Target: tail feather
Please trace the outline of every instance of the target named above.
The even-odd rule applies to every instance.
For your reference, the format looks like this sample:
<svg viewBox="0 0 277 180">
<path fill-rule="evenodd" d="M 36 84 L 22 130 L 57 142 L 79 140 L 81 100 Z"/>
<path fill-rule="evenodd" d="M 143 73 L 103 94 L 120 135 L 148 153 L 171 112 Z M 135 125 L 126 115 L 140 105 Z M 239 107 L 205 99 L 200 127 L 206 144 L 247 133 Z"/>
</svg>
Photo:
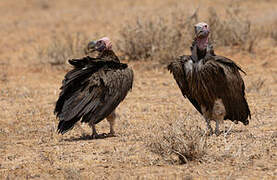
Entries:
<svg viewBox="0 0 277 180">
<path fill-rule="evenodd" d="M 73 128 L 75 123 L 80 119 L 78 118 L 74 118 L 76 119 L 73 119 L 69 121 L 65 121 L 63 120 L 59 122 L 58 127 L 57 129 L 58 133 L 62 134 L 66 134 L 65 133 Z"/>
</svg>

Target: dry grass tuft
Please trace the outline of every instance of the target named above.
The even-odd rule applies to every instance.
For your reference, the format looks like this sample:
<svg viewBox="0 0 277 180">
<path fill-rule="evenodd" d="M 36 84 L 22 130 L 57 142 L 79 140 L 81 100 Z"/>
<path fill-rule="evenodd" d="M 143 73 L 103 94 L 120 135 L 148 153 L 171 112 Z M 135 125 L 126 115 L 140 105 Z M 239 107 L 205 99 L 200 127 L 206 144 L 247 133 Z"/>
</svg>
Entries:
<svg viewBox="0 0 277 180">
<path fill-rule="evenodd" d="M 1 72 L 0 75 L 0 82 L 7 83 L 9 81 L 8 76 L 6 72 Z"/>
<path fill-rule="evenodd" d="M 162 63 L 165 63 L 173 59 L 182 54 L 185 48 L 190 46 L 193 38 L 193 26 L 197 23 L 200 15 L 198 9 L 190 16 L 185 16 L 182 9 L 178 9 L 174 12 L 168 13 L 165 18 L 162 17 L 143 20 L 139 19 L 134 23 L 129 23 L 121 29 L 120 34 L 122 40 L 119 42 L 118 49 L 130 60 L 139 60 L 144 59 L 157 60 Z M 209 8 L 207 21 L 211 28 L 211 39 L 216 45 L 225 46 L 237 46 L 246 51 L 252 52 L 259 33 L 262 33 L 256 28 L 254 28 L 249 20 L 241 15 L 241 9 L 234 6 L 232 6 L 225 9 L 226 13 L 226 18 L 221 18 L 214 8 Z"/>
<path fill-rule="evenodd" d="M 48 10 L 50 8 L 50 4 L 49 1 L 45 0 L 38 0 L 37 3 L 38 7 L 39 7 L 44 10 Z"/>
<path fill-rule="evenodd" d="M 9 65 L 10 67 L 10 63 L 8 62 L 0 62 L 0 82 L 5 83 L 9 82 L 9 77 L 7 71 Z"/>
<path fill-rule="evenodd" d="M 224 121 L 224 125 L 219 126 L 221 130 L 228 129 L 226 133 L 216 137 L 215 135 L 206 138 L 207 148 L 203 148 L 205 155 L 183 165 L 178 165 L 181 161 L 176 153 L 166 154 L 166 147 L 175 148 L 180 146 L 179 153 L 191 142 L 194 137 L 188 137 L 188 133 L 196 136 L 194 142 L 204 146 L 205 139 L 197 127 L 206 128 L 205 122 L 188 100 L 183 98 L 181 93 L 172 77 L 166 69 L 159 67 L 148 67 L 157 64 L 159 59 L 155 62 L 129 62 L 135 73 L 135 78 L 133 90 L 120 105 L 116 110 L 120 117 L 116 119 L 115 129 L 118 136 L 113 138 L 90 140 L 80 139 L 82 131 L 76 128 L 62 136 L 56 133 L 56 127 L 58 122 L 53 113 L 54 104 L 57 99 L 61 82 L 65 73 L 55 69 L 67 67 L 62 65 L 50 68 L 50 57 L 45 54 L 49 46 L 50 39 L 53 44 L 54 38 L 46 39 L 55 33 L 58 38 L 64 39 L 62 32 L 84 32 L 90 35 L 105 34 L 114 39 L 120 36 L 121 23 L 133 20 L 140 14 L 149 19 L 155 14 L 161 12 L 164 16 L 173 9 L 186 7 L 186 12 L 200 3 L 186 0 L 181 2 L 176 0 L 152 1 L 145 0 L 137 1 L 110 1 L 96 0 L 92 2 L 88 0 L 72 1 L 61 0 L 56 2 L 43 0 L 31 0 L 26 3 L 19 4 L 18 1 L 0 1 L 1 14 L 0 73 L 4 77 L 0 81 L 0 110 L 0 179 L 59 179 L 220 179 L 276 179 L 277 175 L 276 167 L 277 157 L 277 104 L 275 100 L 277 96 L 277 73 L 276 68 L 277 48 L 272 46 L 273 40 L 269 37 L 271 30 L 267 29 L 274 21 L 277 5 L 276 1 L 236 1 L 245 9 L 244 14 L 251 14 L 252 23 L 265 27 L 268 31 L 265 41 L 259 42 L 259 48 L 254 48 L 256 55 L 243 52 L 241 48 L 216 48 L 216 52 L 237 60 L 249 74 L 244 78 L 246 89 L 250 86 L 250 92 L 246 94 L 252 116 L 249 126 L 245 126 L 240 123 L 236 125 L 229 121 Z M 213 1 L 201 1 L 201 21 L 208 16 L 207 7 L 212 4 L 221 13 L 229 2 L 210 3 Z M 109 123 L 105 120 L 97 125 L 97 129 L 100 133 L 109 131 Z M 44 48 L 42 54 L 45 59 L 37 60 L 35 53 L 33 47 L 39 45 Z M 151 148 L 150 144 L 163 145 L 164 156 L 161 156 L 162 151 L 155 147 Z M 182 54 L 189 50 L 189 46 L 182 46 Z M 83 125 L 85 132 L 91 133 L 89 126 Z M 171 164 L 163 159 L 169 159 L 176 164 Z M 186 118 L 185 112 L 189 112 L 190 117 Z M 170 17 L 165 22 L 170 24 Z M 262 86 L 255 84 L 260 84 L 265 80 Z M 158 150 L 157 154 L 151 151 Z M 47 2 L 48 8 L 43 2 Z M 229 51 L 234 49 L 238 52 Z M 259 92 L 255 91 L 261 87 Z"/>
<path fill-rule="evenodd" d="M 66 168 L 64 171 L 64 175 L 65 179 L 70 180 L 77 180 L 81 179 L 80 174 L 80 173 L 77 169 L 73 168 Z"/>
<path fill-rule="evenodd" d="M 271 33 L 271 37 L 275 42 L 276 45 L 277 43 L 277 31 L 272 31 Z"/>
<path fill-rule="evenodd" d="M 257 79 L 252 81 L 250 85 L 246 88 L 246 92 L 248 93 L 253 92 L 260 92 L 260 90 L 264 87 L 266 79 L 260 77 Z"/>
<path fill-rule="evenodd" d="M 209 12 L 208 23 L 210 25 L 211 31 L 211 36 L 210 34 L 211 39 L 216 45 L 225 46 L 238 46 L 244 50 L 248 50 L 247 51 L 252 53 L 254 44 L 256 42 L 257 38 L 256 34 L 253 33 L 259 33 L 259 31 L 255 30 L 254 32 L 251 22 L 246 18 L 241 16 L 241 10 L 237 7 L 231 6 L 231 8 L 229 7 L 225 9 L 226 13 L 226 17 L 221 19 L 215 9 L 211 7 L 208 12 Z"/>
<path fill-rule="evenodd" d="M 73 34 L 69 33 L 61 34 L 52 36 L 51 40 L 47 48 L 40 48 L 42 47 L 37 48 L 37 52 L 39 59 L 42 59 L 43 63 L 48 63 L 54 66 L 57 66 L 64 65 L 69 58 L 74 58 L 81 57 L 85 55 L 84 49 L 88 43 L 89 39 L 85 34 L 78 32 Z"/>
<path fill-rule="evenodd" d="M 271 30 L 270 31 L 270 36 L 274 41 L 276 46 L 277 44 L 277 30 L 276 32 L 277 26 L 277 19 L 276 21 L 272 26 Z"/>
<path fill-rule="evenodd" d="M 177 12 L 171 12 L 166 18 L 162 17 L 157 17 L 145 20 L 139 19 L 134 23 L 136 24 L 129 23 L 121 29 L 120 33 L 121 39 L 118 44 L 118 49 L 122 52 L 124 56 L 130 60 L 142 60 L 148 59 L 153 60 L 153 59 L 157 60 L 161 63 L 165 63 L 171 60 L 182 53 L 185 46 L 189 46 L 192 40 L 192 32 L 193 26 L 198 20 L 197 15 L 197 11 L 191 16 L 190 16 L 184 21 L 184 16 L 183 11 Z"/>
<path fill-rule="evenodd" d="M 184 164 L 190 161 L 200 160 L 206 153 L 207 144 L 206 143 L 206 136 L 204 131 L 197 124 L 193 123 L 194 119 L 193 120 L 191 116 L 187 115 L 185 119 L 178 119 L 175 123 L 166 125 L 167 126 L 162 126 L 158 127 L 158 133 L 155 133 L 155 136 L 154 136 L 148 140 L 147 145 L 151 151 L 161 156 L 164 160 L 173 163 L 179 162 L 177 163 Z M 178 159 L 175 158 L 178 157 Z"/>
</svg>

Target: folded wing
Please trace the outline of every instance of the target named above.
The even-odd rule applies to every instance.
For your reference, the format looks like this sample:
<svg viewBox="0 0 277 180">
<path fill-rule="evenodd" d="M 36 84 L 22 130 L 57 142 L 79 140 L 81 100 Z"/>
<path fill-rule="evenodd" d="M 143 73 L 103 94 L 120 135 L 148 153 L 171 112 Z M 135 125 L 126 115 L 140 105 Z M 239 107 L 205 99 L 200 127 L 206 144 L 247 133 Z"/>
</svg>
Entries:
<svg viewBox="0 0 277 180">
<path fill-rule="evenodd" d="M 133 71 L 127 67 L 127 65 L 122 63 L 97 61 L 97 59 L 90 59 L 90 56 L 82 59 L 69 61 L 74 67 L 74 69 L 68 72 L 66 75 L 61 88 L 61 92 L 54 111 L 59 119 L 58 132 L 63 134 L 72 128 L 76 122 L 82 119 L 82 122 L 87 122 L 92 121 L 96 124 L 102 120 L 112 112 L 126 96 L 128 92 L 132 87 L 133 77 Z"/>
<path fill-rule="evenodd" d="M 184 97 L 188 98 L 189 100 L 198 111 L 199 112 L 202 114 L 200 105 L 195 98 L 195 97 L 192 96 L 192 92 L 190 90 L 191 82 L 188 81 L 187 75 L 191 74 L 193 69 L 192 61 L 189 56 L 183 55 L 185 56 L 181 56 L 176 60 L 172 62 L 168 65 L 168 69 L 173 75 L 173 76 L 177 83 Z"/>
<path fill-rule="evenodd" d="M 201 113 L 201 105 L 205 106 L 210 111 L 213 107 L 214 103 L 216 99 L 222 99 L 224 105 L 226 110 L 226 114 L 225 119 L 236 120 L 243 122 L 245 125 L 249 123 L 247 119 L 249 117 L 251 118 L 249 107 L 246 100 L 245 95 L 245 86 L 242 78 L 239 71 L 243 72 L 240 67 L 236 65 L 233 61 L 227 58 L 220 56 L 208 56 L 198 62 L 194 63 L 190 57 L 191 56 L 184 56 L 168 65 L 168 69 L 172 72 L 175 79 L 184 96 L 187 97 L 197 110 Z"/>
</svg>

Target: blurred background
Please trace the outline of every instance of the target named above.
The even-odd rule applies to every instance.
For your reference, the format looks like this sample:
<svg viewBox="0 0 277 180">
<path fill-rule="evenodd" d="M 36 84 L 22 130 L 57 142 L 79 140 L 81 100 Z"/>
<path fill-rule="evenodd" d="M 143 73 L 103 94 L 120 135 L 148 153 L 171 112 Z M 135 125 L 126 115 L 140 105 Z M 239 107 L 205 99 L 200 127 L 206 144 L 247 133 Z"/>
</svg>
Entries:
<svg viewBox="0 0 277 180">
<path fill-rule="evenodd" d="M 231 47 L 236 46 L 240 50 L 247 51 L 251 53 L 258 49 L 276 46 L 277 37 L 276 32 L 277 17 L 276 9 L 277 3 L 273 0 L 251 0 L 241 1 L 237 0 L 219 1 L 207 1 L 203 0 L 190 2 L 185 0 L 177 1 L 172 0 L 160 1 L 149 0 L 135 1 L 126 0 L 111 2 L 107 0 L 100 1 L 96 0 L 90 1 L 82 0 L 78 1 L 24 0 L 18 1 L 16 0 L 11 2 L 5 1 L 1 2 L 1 57 L 13 60 L 20 59 L 21 64 L 36 63 L 44 63 L 57 64 L 62 63 L 69 57 L 82 55 L 83 46 L 90 40 L 95 39 L 105 36 L 109 36 L 114 43 L 115 49 L 118 54 L 122 55 L 130 60 L 145 59 L 161 59 L 157 61 L 164 61 L 182 53 L 187 50 L 193 37 L 192 31 L 194 24 L 200 21 L 204 21 L 210 24 L 212 32 L 212 39 L 217 47 Z M 11 58 L 11 54 L 15 56 Z"/>
<path fill-rule="evenodd" d="M 252 178 L 277 176 L 276 164 L 277 160 L 277 125 L 276 120 L 277 110 L 277 0 L 269 0 L 128 0 L 17 0 L 9 1 L 1 0 L 0 5 L 0 147 L 0 177 L 10 179 L 18 177 L 44 179 L 52 178 L 57 179 L 107 178 L 170 177 L 205 178 L 209 177 Z M 92 141 L 80 141 L 81 132 L 77 128 L 62 136 L 56 134 L 57 121 L 53 113 L 54 104 L 58 97 L 62 79 L 70 67 L 67 63 L 67 59 L 84 57 L 84 47 L 90 41 L 105 36 L 110 37 L 115 52 L 124 63 L 128 63 L 135 73 L 134 89 L 117 109 L 120 117 L 116 126 L 117 138 Z M 166 64 L 180 55 L 188 54 L 193 37 L 193 25 L 202 20 L 210 25 L 211 33 L 210 40 L 213 42 L 216 54 L 225 56 L 235 61 L 247 72 L 247 76 L 243 76 L 246 86 L 246 94 L 253 115 L 249 126 L 235 125 L 228 135 L 203 139 L 201 134 L 206 125 L 202 118 L 182 95 L 172 77 L 166 69 Z M 191 152 L 188 159 L 191 163 L 181 166 L 178 157 L 172 157 L 178 149 L 187 151 Z M 108 131 L 108 123 L 99 123 L 100 131 Z M 184 131 L 189 132 L 181 142 L 174 140 L 184 136 Z M 90 129 L 86 126 L 82 126 L 89 135 Z M 228 128 L 232 125 L 226 122 Z"/>
</svg>

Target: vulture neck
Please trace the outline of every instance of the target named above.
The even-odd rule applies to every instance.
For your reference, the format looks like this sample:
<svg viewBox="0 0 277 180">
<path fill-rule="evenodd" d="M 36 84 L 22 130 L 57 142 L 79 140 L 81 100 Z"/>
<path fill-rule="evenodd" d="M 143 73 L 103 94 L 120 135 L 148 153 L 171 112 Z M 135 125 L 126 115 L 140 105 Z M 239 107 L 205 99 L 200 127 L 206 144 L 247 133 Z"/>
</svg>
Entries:
<svg viewBox="0 0 277 180">
<path fill-rule="evenodd" d="M 119 59 L 116 55 L 112 50 L 105 50 L 101 52 L 100 52 L 97 57 L 98 58 L 99 58 L 104 61 L 112 61 L 120 63 Z"/>
<path fill-rule="evenodd" d="M 192 44 L 191 50 L 192 54 L 192 57 L 195 62 L 197 62 L 204 58 L 206 56 L 207 52 L 208 44 L 209 44 L 208 37 L 203 37 L 205 38 L 195 38 L 194 42 Z"/>
</svg>

